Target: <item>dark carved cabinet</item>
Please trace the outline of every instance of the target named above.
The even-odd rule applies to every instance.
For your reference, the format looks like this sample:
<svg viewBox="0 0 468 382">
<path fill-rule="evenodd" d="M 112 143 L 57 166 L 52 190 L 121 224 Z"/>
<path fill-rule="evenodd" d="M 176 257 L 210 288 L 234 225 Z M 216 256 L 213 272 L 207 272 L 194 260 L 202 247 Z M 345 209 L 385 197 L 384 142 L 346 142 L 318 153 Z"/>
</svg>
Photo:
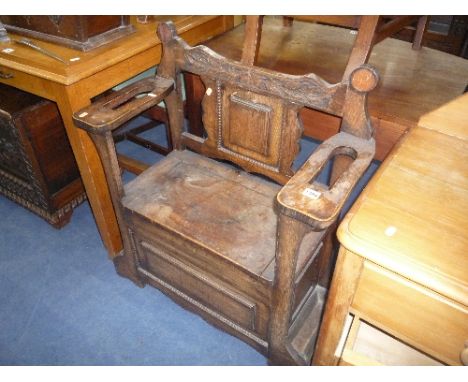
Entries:
<svg viewBox="0 0 468 382">
<path fill-rule="evenodd" d="M 0 193 L 37 214 L 57 228 L 61 227 L 69 221 L 74 206 L 82 202 L 85 198 L 83 186 L 57 107 L 54 103 L 6 85 L 0 85 Z"/>
<path fill-rule="evenodd" d="M 76 15 L 59 15 L 55 16 L 51 15 L 2 15 L 0 20 L 9 32 L 27 36 L 51 42 L 71 48 L 83 51 L 87 51 L 91 50 L 125 36 L 135 31 L 134 26 L 130 24 L 130 16 L 108 15 L 84 15 L 80 16 Z"/>
</svg>

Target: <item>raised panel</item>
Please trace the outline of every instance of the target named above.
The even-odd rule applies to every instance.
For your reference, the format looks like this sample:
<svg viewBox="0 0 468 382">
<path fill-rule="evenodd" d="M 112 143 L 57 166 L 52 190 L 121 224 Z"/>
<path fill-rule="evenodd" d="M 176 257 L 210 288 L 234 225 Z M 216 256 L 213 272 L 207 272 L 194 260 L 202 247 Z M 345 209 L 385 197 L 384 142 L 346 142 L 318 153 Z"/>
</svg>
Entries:
<svg viewBox="0 0 468 382">
<path fill-rule="evenodd" d="M 190 296 L 191 298 L 248 330 L 252 331 L 256 331 L 256 304 L 245 297 L 232 290 L 218 280 L 214 279 L 202 271 L 190 264 L 186 264 L 180 260 L 160 248 L 157 248 L 146 242 L 143 241 L 137 244 L 146 255 L 147 270 L 157 277 L 163 280 L 178 290 Z"/>
<path fill-rule="evenodd" d="M 217 110 L 218 135 L 218 149 L 229 155 L 250 161 L 259 165 L 263 164 L 268 166 L 272 169 L 278 171 L 280 165 L 283 124 L 283 104 L 277 99 L 229 87 L 218 87 L 219 96 L 222 100 Z"/>
<path fill-rule="evenodd" d="M 229 123 L 223 135 L 223 146 L 229 148 L 234 151 L 246 154 L 259 154 L 263 156 L 268 157 L 271 128 L 272 109 L 268 106 L 260 103 L 256 103 L 241 97 L 235 93 L 230 95 Z"/>
<path fill-rule="evenodd" d="M 188 303 L 203 316 L 208 316 L 226 325 L 236 332 L 250 339 L 254 338 L 256 344 L 263 343 L 267 335 L 269 311 L 268 303 L 271 297 L 270 283 L 263 278 L 248 274 L 240 267 L 233 267 L 231 262 L 225 258 L 214 253 L 193 242 L 181 240 L 178 234 L 164 228 L 148 223 L 147 219 L 127 210 L 125 214 L 131 231 L 132 243 L 136 249 L 136 261 L 139 272 L 149 278 L 148 282 L 162 288 L 175 298 L 181 298 L 184 305 Z M 207 297 L 195 298 L 193 292 L 194 286 L 183 281 L 185 276 L 183 272 L 188 272 L 190 278 L 192 274 L 196 280 L 203 282 L 207 280 L 209 286 L 216 285 L 221 287 L 222 295 L 226 291 L 227 298 L 235 297 L 233 304 L 217 304 L 219 310 L 211 305 L 211 299 Z M 175 270 L 174 277 L 181 282 L 173 282 L 173 277 L 167 278 L 169 268 Z M 243 312 L 238 315 L 235 311 L 231 311 L 232 306 L 236 306 Z M 223 312 L 225 306 L 232 314 Z M 152 251 L 144 247 L 157 249 Z M 144 241 L 145 247 L 141 246 Z"/>
<path fill-rule="evenodd" d="M 300 149 L 300 139 L 303 131 L 301 122 L 299 118 L 299 105 L 288 102 L 276 97 L 259 94 L 228 84 L 208 78 L 202 77 L 206 90 L 202 103 L 203 109 L 203 121 L 206 134 L 206 138 L 200 138 L 188 133 L 182 135 L 183 144 L 191 149 L 204 155 L 233 162 L 247 171 L 264 175 L 282 184 L 286 183 L 294 173 L 292 169 L 293 162 Z"/>
</svg>

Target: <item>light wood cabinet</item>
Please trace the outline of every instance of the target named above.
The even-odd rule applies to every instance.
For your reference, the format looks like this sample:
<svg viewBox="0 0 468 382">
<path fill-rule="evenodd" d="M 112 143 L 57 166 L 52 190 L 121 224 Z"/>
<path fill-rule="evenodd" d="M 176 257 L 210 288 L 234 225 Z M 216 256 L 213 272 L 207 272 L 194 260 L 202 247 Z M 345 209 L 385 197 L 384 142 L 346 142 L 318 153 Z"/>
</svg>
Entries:
<svg viewBox="0 0 468 382">
<path fill-rule="evenodd" d="M 466 362 L 465 345 L 468 338 L 468 220 L 466 214 L 468 207 L 468 93 L 422 117 L 418 126 L 410 131 L 386 160 L 339 227 L 338 236 L 341 245 L 313 363 L 317 365 L 441 365 L 459 365 Z"/>
</svg>

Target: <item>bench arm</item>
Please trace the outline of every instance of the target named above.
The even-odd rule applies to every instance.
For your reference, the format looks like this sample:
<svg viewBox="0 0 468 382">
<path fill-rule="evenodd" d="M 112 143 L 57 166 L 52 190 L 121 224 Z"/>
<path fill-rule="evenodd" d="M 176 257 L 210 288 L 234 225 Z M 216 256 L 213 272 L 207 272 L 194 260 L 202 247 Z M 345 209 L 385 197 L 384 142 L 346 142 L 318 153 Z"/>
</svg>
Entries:
<svg viewBox="0 0 468 382">
<path fill-rule="evenodd" d="M 76 125 L 91 133 L 102 134 L 115 129 L 139 114 L 151 107 L 156 105 L 169 95 L 174 88 L 174 80 L 156 76 L 138 81 L 123 88 L 74 113 L 73 118 Z"/>
<path fill-rule="evenodd" d="M 311 226 L 313 230 L 319 231 L 327 228 L 336 220 L 344 204 L 355 186 L 370 164 L 375 154 L 375 139 L 366 140 L 344 132 L 340 132 L 322 143 L 311 155 L 301 168 L 278 193 L 276 201 L 281 213 L 302 221 Z M 327 162 L 337 155 L 347 155 L 354 160 L 330 187 L 317 182 L 316 178 Z"/>
</svg>

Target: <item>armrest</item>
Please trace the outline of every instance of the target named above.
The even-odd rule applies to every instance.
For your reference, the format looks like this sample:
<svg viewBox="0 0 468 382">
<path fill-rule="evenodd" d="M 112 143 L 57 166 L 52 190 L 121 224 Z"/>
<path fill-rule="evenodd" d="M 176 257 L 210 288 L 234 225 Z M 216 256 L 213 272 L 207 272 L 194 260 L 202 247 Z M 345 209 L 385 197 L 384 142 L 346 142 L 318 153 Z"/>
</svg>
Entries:
<svg viewBox="0 0 468 382">
<path fill-rule="evenodd" d="M 156 76 L 151 78 L 147 78 L 134 83 L 101 99 L 87 107 L 80 110 L 72 115 L 76 125 L 92 133 L 103 134 L 116 128 L 151 107 L 156 105 L 169 95 L 174 88 L 174 80 Z"/>
<path fill-rule="evenodd" d="M 352 190 L 368 167 L 374 156 L 375 150 L 375 139 L 366 140 L 347 133 L 341 132 L 322 143 L 312 154 L 301 168 L 280 191 L 277 196 L 277 204 L 282 213 L 307 223 L 315 230 L 323 230 L 334 222 Z M 353 161 L 330 188 L 323 184 L 316 182 L 316 178 L 327 162 L 335 156 L 343 154 L 352 157 Z"/>
</svg>

